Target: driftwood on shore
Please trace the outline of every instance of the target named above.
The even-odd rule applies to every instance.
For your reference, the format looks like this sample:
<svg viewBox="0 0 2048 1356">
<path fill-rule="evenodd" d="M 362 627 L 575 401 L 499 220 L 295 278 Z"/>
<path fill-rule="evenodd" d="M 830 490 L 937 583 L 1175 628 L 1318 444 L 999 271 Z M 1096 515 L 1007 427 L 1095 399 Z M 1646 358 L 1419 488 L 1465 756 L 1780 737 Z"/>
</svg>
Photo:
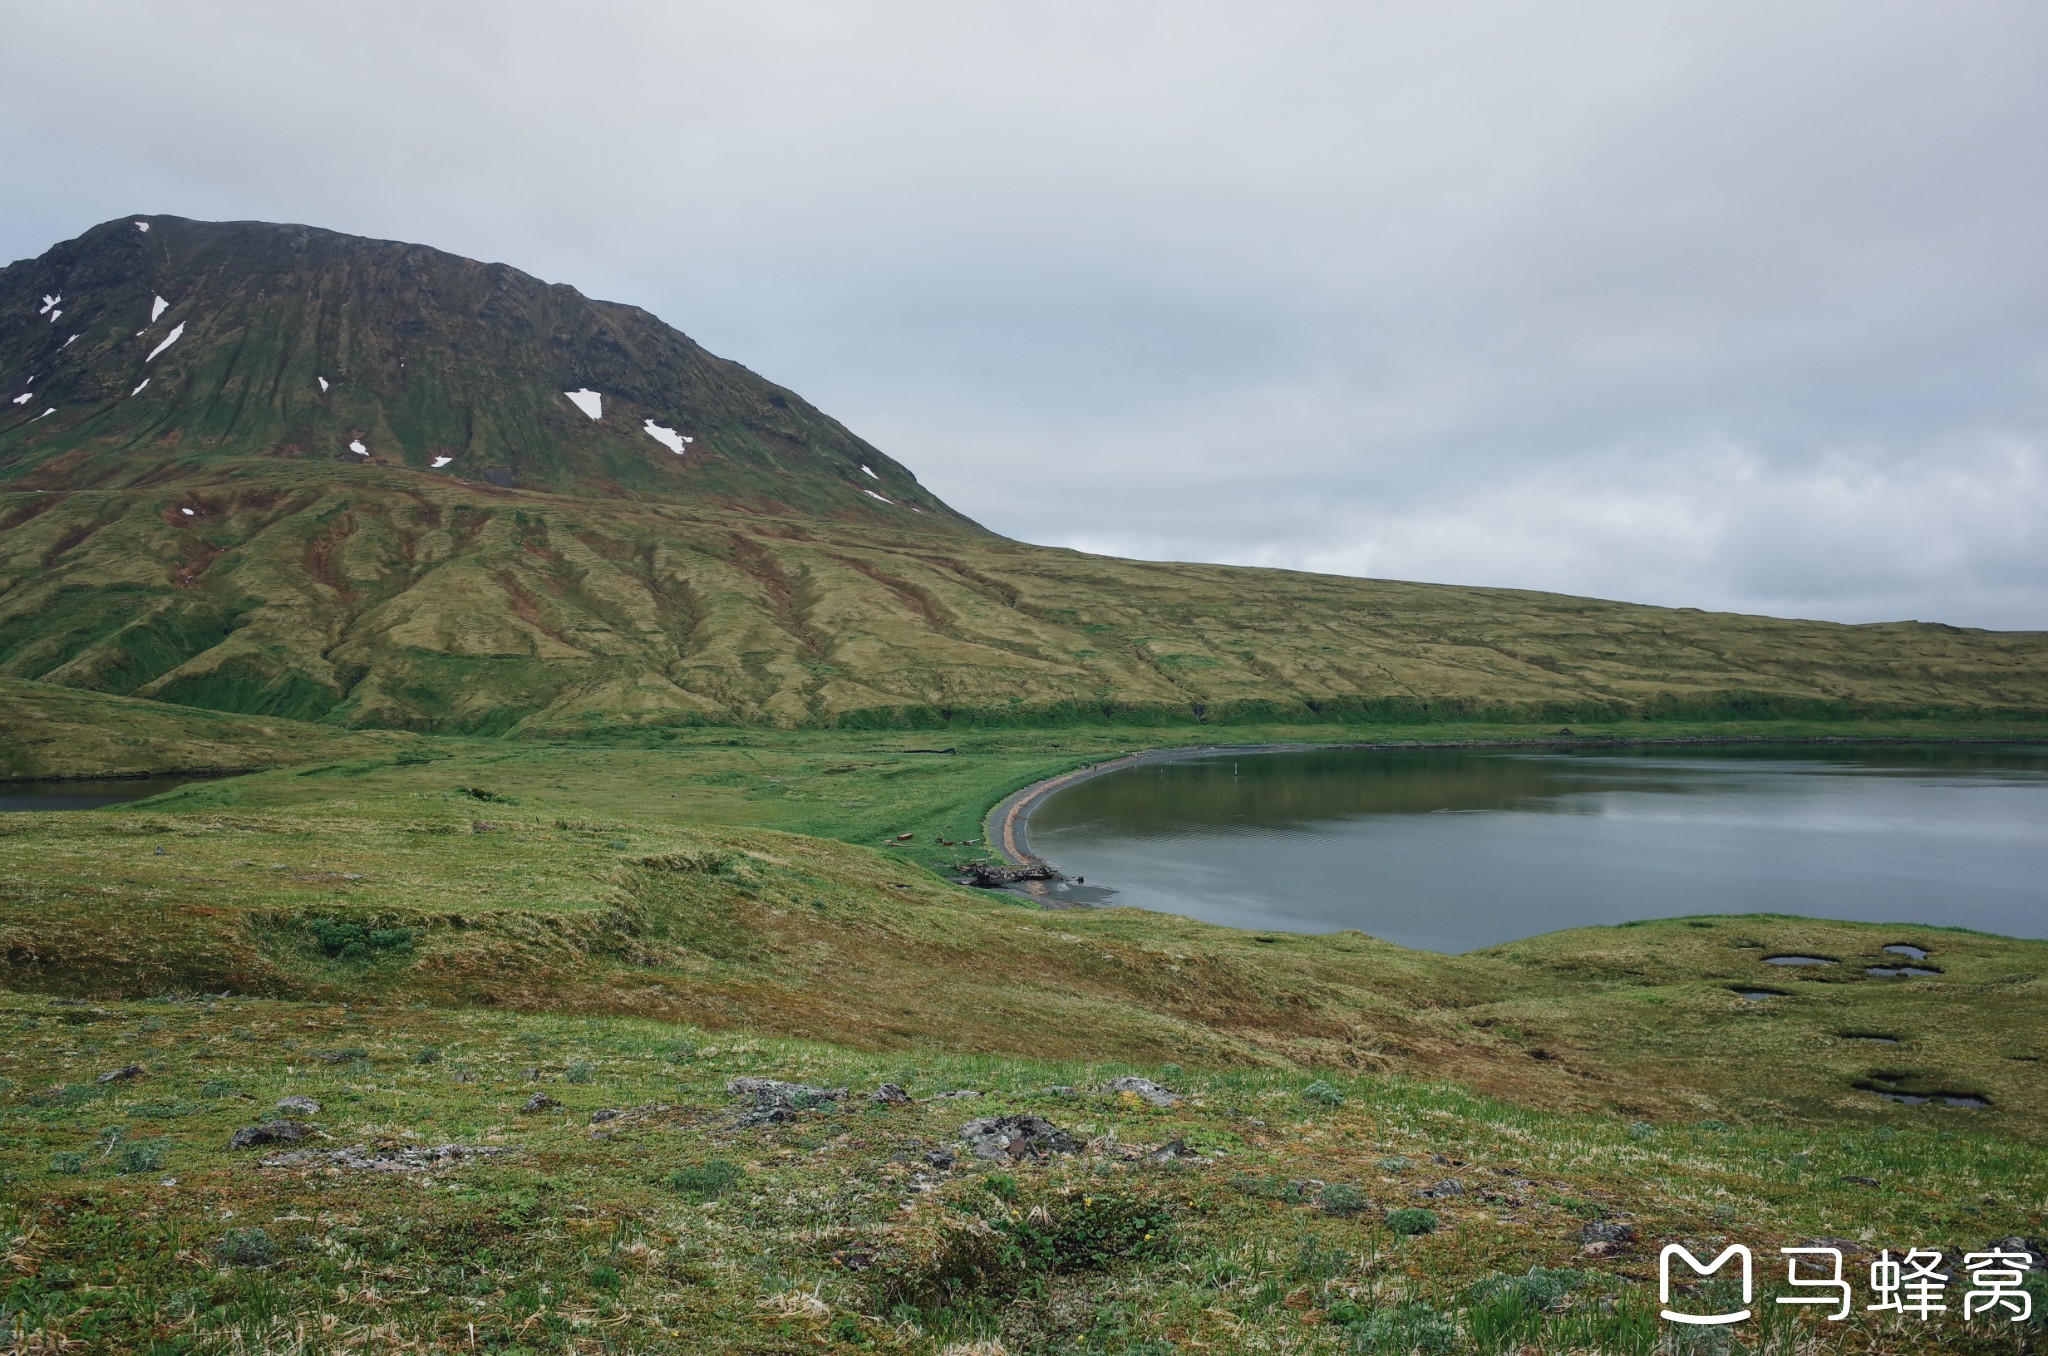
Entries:
<svg viewBox="0 0 2048 1356">
<path fill-rule="evenodd" d="M 1036 862 L 1015 868 L 987 862 L 974 862 L 961 866 L 962 882 L 977 888 L 1000 889 L 1021 881 L 1045 881 L 1066 879 L 1057 869 L 1041 862 Z"/>
</svg>

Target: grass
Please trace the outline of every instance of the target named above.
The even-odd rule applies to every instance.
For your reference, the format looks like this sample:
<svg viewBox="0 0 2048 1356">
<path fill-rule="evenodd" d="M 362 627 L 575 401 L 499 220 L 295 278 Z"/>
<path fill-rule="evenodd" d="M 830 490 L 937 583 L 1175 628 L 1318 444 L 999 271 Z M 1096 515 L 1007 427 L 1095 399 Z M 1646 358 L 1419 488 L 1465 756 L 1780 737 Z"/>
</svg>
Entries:
<svg viewBox="0 0 2048 1356">
<path fill-rule="evenodd" d="M 1583 1251 L 1587 1222 L 1627 1223 L 1645 1238 L 1742 1239 L 1761 1249 L 1846 1234 L 1857 1248 L 1907 1244 L 1969 1246 L 2034 1225 L 2044 1182 L 2042 1157 L 1961 1117 L 1905 1129 L 1675 1123 L 1641 1139 L 1608 1117 L 1533 1109 L 1429 1081 L 1328 1071 L 1341 1105 L 1300 1095 L 1310 1080 L 1296 1071 L 1016 1060 L 923 1050 L 875 1053 L 639 1020 L 214 998 L 64 1005 L 18 993 L 0 1000 L 6 1026 L 0 1293 L 19 1348 L 179 1352 L 472 1349 L 505 1352 L 877 1350 L 932 1353 L 980 1340 L 1010 1351 L 1408 1351 L 1448 1333 L 1446 1350 L 1660 1351 L 1642 1299 L 1655 1248 Z M 461 1143 L 511 1151 L 418 1173 L 303 1164 L 265 1168 L 226 1140 L 287 1094 L 317 1099 L 315 1150 Z M 1778 1351 L 2013 1351 L 2011 1334 L 1952 1319 L 1927 1330 L 1865 1314 L 1840 1327 L 1772 1315 Z M 1041 1114 L 1089 1142 L 1083 1153 L 1045 1163 L 928 1165 L 971 1116 Z M 759 1074 L 863 1092 L 894 1081 L 921 1099 L 912 1107 L 828 1103 L 785 1124 L 741 1126 L 726 1079 Z M 1095 1091 L 1111 1076 L 1138 1070 L 1190 1097 L 1168 1110 Z M 1178 1139 L 1205 1157 L 1159 1165 L 1133 1152 Z M 92 1081 L 102 1069 L 135 1062 L 147 1072 L 115 1085 Z M 538 1088 L 561 1105 L 529 1116 L 517 1109 Z M 1464 1194 L 1423 1198 L 1420 1190 L 1454 1176 Z M 153 1146 L 146 1169 L 122 1157 L 134 1145 Z M 978 1099 L 931 1100 L 964 1087 Z"/>
</svg>

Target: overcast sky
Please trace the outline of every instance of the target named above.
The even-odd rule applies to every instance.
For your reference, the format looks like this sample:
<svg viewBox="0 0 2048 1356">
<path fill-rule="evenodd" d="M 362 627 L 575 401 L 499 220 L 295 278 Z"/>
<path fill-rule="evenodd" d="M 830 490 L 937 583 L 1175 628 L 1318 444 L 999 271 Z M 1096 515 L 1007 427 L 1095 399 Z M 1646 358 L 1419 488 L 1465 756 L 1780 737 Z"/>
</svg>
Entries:
<svg viewBox="0 0 2048 1356">
<path fill-rule="evenodd" d="M 2048 629 L 2048 6 L 2030 3 L 1501 2 L 827 3 L 245 3 L 0 0 L 8 70 L 0 85 L 0 258 L 21 258 L 127 212 L 289 220 L 436 245 L 649 308 L 703 343 L 800 392 L 909 466 L 955 506 L 1010 536 L 1116 554 L 1271 565 L 1856 621 L 1909 618 Z"/>
</svg>

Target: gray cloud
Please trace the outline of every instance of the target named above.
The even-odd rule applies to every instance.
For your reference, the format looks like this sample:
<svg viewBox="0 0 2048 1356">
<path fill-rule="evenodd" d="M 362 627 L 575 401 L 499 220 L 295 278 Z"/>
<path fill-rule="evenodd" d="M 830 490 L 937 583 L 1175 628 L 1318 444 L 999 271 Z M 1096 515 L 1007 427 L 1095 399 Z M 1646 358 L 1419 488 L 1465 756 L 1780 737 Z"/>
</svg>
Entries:
<svg viewBox="0 0 2048 1356">
<path fill-rule="evenodd" d="M 11 209 L 0 221 L 0 254 L 18 258 L 122 211 L 294 220 L 439 245 L 648 306 L 706 343 L 800 390 L 899 457 L 959 507 L 1012 536 L 1103 551 L 1527 587 L 1850 620 L 1914 617 L 2007 627 L 2048 627 L 2048 284 L 2037 242 L 2048 238 L 2048 10 L 2003 4 L 1271 4 L 703 4 L 359 3 L 318 11 L 253 3 L 83 3 L 0 13 L 17 59 L 0 94 Z"/>
</svg>

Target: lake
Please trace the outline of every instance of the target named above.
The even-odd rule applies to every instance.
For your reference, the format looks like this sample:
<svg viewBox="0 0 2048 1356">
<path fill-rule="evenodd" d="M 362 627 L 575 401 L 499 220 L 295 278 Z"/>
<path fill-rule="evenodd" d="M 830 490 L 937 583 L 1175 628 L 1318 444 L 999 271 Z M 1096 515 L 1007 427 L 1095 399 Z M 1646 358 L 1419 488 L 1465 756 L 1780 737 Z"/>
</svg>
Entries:
<svg viewBox="0 0 2048 1356">
<path fill-rule="evenodd" d="M 160 794 L 202 779 L 188 776 L 159 776 L 126 779 L 20 782 L 0 782 L 0 812 L 90 809 L 133 801 Z"/>
<path fill-rule="evenodd" d="M 1691 914 L 1769 912 L 1852 920 L 1953 925 L 2016 936 L 2048 937 L 2048 747 L 1919 745 L 1443 750 L 1330 750 L 1221 754 L 1134 764 L 1081 782 L 1050 797 L 1029 818 L 1030 846 L 1088 888 L 1061 892 L 1093 902 L 1161 910 L 1242 929 L 1313 933 L 1353 928 L 1412 948 L 1454 953 L 1560 929 Z"/>
</svg>

